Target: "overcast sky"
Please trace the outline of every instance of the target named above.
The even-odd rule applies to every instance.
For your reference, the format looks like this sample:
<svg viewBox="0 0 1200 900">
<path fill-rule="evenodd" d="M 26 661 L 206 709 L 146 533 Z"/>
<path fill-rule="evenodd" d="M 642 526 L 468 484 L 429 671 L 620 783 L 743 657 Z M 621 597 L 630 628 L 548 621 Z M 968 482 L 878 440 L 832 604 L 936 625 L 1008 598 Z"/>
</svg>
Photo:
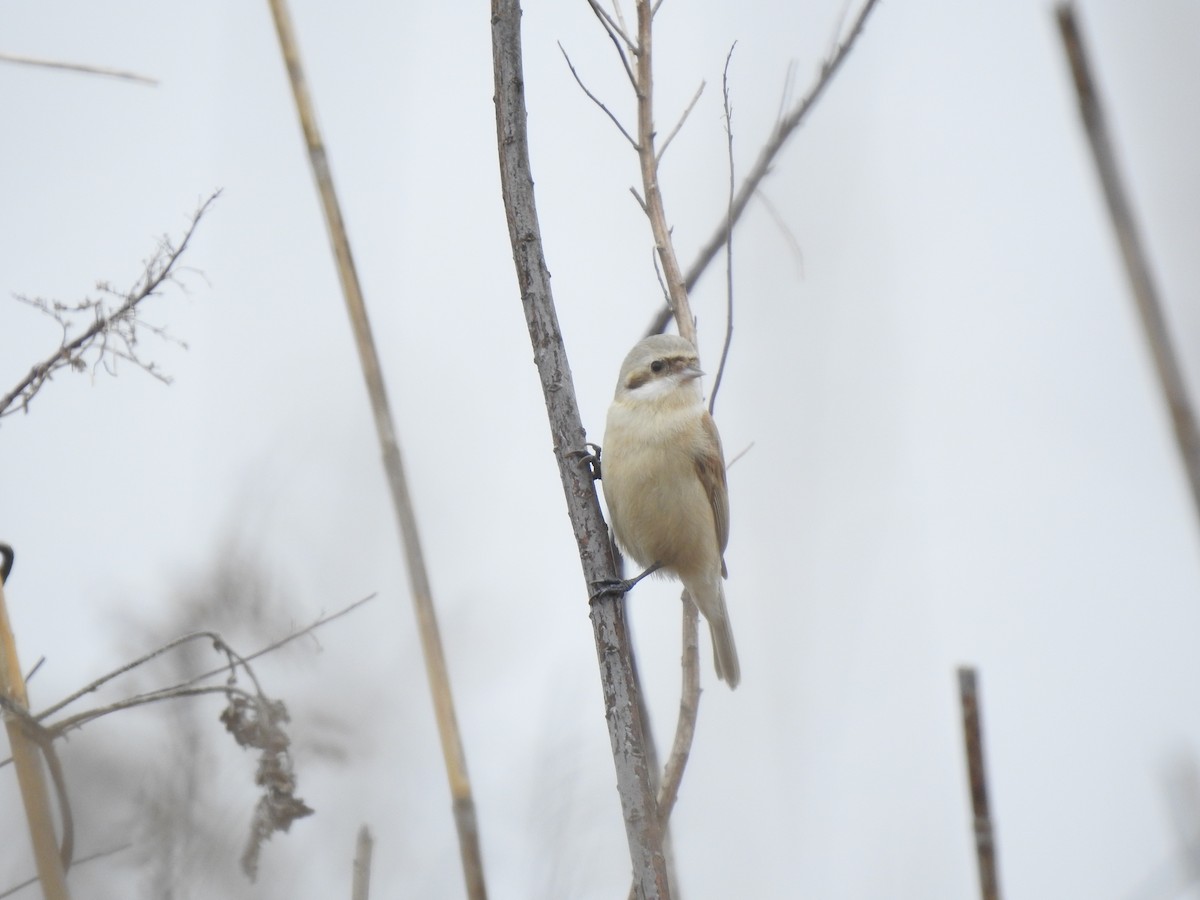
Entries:
<svg viewBox="0 0 1200 900">
<path fill-rule="evenodd" d="M 967 898 L 976 890 L 953 668 L 979 665 L 1003 886 L 1013 898 L 1146 900 L 1187 896 L 1173 811 L 1200 746 L 1200 530 L 1091 166 L 1049 3 L 884 0 L 834 85 L 782 156 L 735 237 L 735 336 L 716 414 L 728 456 L 754 447 L 730 472 L 729 604 L 744 671 L 736 694 L 715 681 L 705 634 L 699 731 L 673 824 L 678 869 L 687 898 Z M 58 345 L 56 325 L 10 295 L 80 301 L 102 280 L 129 286 L 163 233 L 179 236 L 204 197 L 223 191 L 189 248 L 182 285 L 147 303 L 145 315 L 189 348 L 147 337 L 140 349 L 174 379 L 169 388 L 131 366 L 55 377 L 23 414 L 0 421 L 0 535 L 19 555 L 7 593 L 24 665 L 47 659 L 29 689 L 39 708 L 173 633 L 181 593 L 200 593 L 234 562 L 257 570 L 287 628 L 377 591 L 377 599 L 259 674 L 291 707 L 301 794 L 318 812 L 266 846 L 257 898 L 346 895 L 355 830 L 366 821 L 377 836 L 373 897 L 459 896 L 457 848 L 403 568 L 367 400 L 266 3 L 8 2 L 1 4 L 2 52 L 121 67 L 159 78 L 159 87 L 0 64 L 0 394 Z M 475 789 L 489 887 L 494 898 L 620 897 L 629 872 L 586 603 L 517 292 L 497 178 L 488 8 L 483 3 L 330 4 L 295 0 L 292 10 L 381 354 L 421 525 Z M 532 158 L 547 259 L 588 436 L 598 442 L 620 361 L 660 304 L 647 225 L 629 191 L 638 169 L 625 140 L 570 79 L 558 41 L 589 85 L 629 124 L 634 104 L 616 56 L 584 2 L 530 2 L 523 19 Z M 1134 4 L 1097 0 L 1078 9 L 1189 384 L 1200 392 L 1200 6 L 1180 0 Z M 658 129 L 665 133 L 703 80 L 708 88 L 663 161 L 665 204 L 685 266 L 721 216 L 727 177 L 719 79 L 730 44 L 736 167 L 749 168 L 781 103 L 808 90 L 844 12 L 841 2 L 668 2 L 658 17 Z M 86 809 L 99 756 L 169 773 L 171 743 L 153 713 L 74 734 L 64 756 L 80 810 L 79 854 L 129 840 L 135 848 L 76 872 L 93 896 L 129 896 L 147 817 L 137 806 Z M 677 704 L 678 589 L 662 582 L 640 585 L 629 598 L 660 744 L 668 742 Z M 232 750 L 202 807 L 240 840 L 253 806 L 253 758 Z M 716 362 L 724 326 L 723 277 L 714 266 L 693 295 L 703 359 Z M 12 787 L 5 782 L 0 888 L 31 873 Z M 227 750 L 213 699 L 201 708 L 206 741 Z"/>
</svg>

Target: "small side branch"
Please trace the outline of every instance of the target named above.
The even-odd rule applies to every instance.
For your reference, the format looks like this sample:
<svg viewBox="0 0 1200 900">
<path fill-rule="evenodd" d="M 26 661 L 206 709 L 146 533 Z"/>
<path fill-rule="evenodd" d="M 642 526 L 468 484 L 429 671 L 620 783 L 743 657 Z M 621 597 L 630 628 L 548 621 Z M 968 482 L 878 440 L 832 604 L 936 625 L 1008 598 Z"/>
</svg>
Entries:
<svg viewBox="0 0 1200 900">
<path fill-rule="evenodd" d="M 958 681 L 969 782 L 973 812 L 974 834 L 982 900 L 1001 900 L 999 885 L 994 832 L 990 811 L 984 755 L 980 708 L 976 669 L 964 666 L 958 669 Z"/>
<path fill-rule="evenodd" d="M 111 359 L 126 359 L 160 380 L 169 383 L 170 379 L 161 373 L 154 364 L 140 358 L 137 349 L 140 329 L 144 329 L 164 338 L 168 337 L 163 329 L 148 324 L 139 318 L 139 306 L 148 298 L 156 295 L 165 284 L 175 280 L 177 266 L 202 218 L 221 194 L 217 190 L 193 214 L 182 238 L 177 244 L 167 237 L 163 238 L 136 285 L 126 293 L 120 295 L 121 301 L 115 309 L 108 309 L 103 299 L 89 299 L 72 306 L 38 299 L 18 298 L 52 317 L 62 329 L 63 335 L 60 347 L 32 369 L 12 390 L 0 398 L 0 417 L 27 410 L 31 400 L 54 373 L 65 368 L 81 371 L 87 368 L 87 353 L 95 349 L 96 355 L 93 365 L 108 365 Z M 91 317 L 91 324 L 75 337 L 70 336 L 74 318 L 81 315 Z M 118 293 L 104 285 L 100 286 L 105 293 Z"/>
<path fill-rule="evenodd" d="M 564 47 L 559 41 L 558 46 L 570 71 L 576 82 L 590 100 L 605 113 L 630 144 L 633 149 L 637 151 L 637 143 L 613 112 L 585 85 L 570 59 Z"/>
<path fill-rule="evenodd" d="M 1056 8 L 1057 21 L 1078 97 L 1080 112 L 1143 328 L 1149 343 L 1162 390 L 1171 415 L 1175 437 L 1189 479 L 1196 511 L 1200 515 L 1200 432 L 1186 386 L 1132 208 L 1120 171 L 1104 111 L 1072 5 L 1066 2 Z"/>
<path fill-rule="evenodd" d="M 597 0 L 588 0 L 589 5 L 611 39 L 620 58 L 629 81 L 636 91 L 637 87 L 637 79 L 629 60 L 628 52 L 636 52 L 636 46 L 625 31 L 623 21 L 618 22 L 603 8 Z"/>
<path fill-rule="evenodd" d="M 664 140 L 655 157 L 656 164 L 660 164 L 665 153 L 670 144 L 681 130 L 704 91 L 706 84 L 702 81 L 674 127 Z"/>
</svg>

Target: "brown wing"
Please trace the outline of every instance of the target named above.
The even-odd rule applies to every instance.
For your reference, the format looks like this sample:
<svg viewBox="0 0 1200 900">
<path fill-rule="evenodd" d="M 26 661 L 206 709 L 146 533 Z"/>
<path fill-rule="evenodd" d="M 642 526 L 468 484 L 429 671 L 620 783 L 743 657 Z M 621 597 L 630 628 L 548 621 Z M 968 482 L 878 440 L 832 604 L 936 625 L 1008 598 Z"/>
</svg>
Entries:
<svg viewBox="0 0 1200 900">
<path fill-rule="evenodd" d="M 729 513 L 725 464 L 719 435 L 713 420 L 706 410 L 702 417 L 702 425 L 706 439 L 702 447 L 698 449 L 694 459 L 697 474 L 704 487 L 712 509 L 718 545 L 722 553 L 727 546 L 729 531 Z M 722 576 L 728 575 L 722 558 L 722 560 Z"/>
</svg>

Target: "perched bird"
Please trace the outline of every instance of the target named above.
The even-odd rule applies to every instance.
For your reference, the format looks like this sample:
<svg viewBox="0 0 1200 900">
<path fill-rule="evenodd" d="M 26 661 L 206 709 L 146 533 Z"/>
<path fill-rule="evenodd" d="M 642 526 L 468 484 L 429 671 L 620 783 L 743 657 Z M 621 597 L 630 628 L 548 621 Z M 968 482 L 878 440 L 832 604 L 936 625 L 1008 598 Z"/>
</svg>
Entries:
<svg viewBox="0 0 1200 900">
<path fill-rule="evenodd" d="M 717 676 L 735 689 L 740 681 L 740 669 L 721 579 L 727 575 L 723 554 L 728 540 L 729 519 L 725 463 L 718 431 L 703 401 L 697 351 L 689 341 L 676 335 L 653 335 L 637 343 L 625 358 L 608 414 L 603 445 L 602 481 L 612 526 L 621 548 L 641 565 L 679 579 L 710 626 Z"/>
</svg>

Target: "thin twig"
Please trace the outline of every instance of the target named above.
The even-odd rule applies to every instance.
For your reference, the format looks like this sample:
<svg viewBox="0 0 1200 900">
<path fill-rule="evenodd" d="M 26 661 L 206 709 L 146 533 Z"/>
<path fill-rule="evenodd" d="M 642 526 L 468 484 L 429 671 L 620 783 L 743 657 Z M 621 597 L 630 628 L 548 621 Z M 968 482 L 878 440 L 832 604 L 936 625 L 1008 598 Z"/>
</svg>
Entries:
<svg viewBox="0 0 1200 900">
<path fill-rule="evenodd" d="M 141 694 L 120 700 L 104 706 L 93 708 L 65 718 L 46 726 L 46 731 L 56 738 L 64 735 L 92 721 L 117 712 L 163 701 L 181 699 L 187 697 L 217 694 L 228 696 L 236 696 L 251 701 L 257 699 L 255 694 L 233 685 L 226 684 L 180 688 L 174 686 Z"/>
<path fill-rule="evenodd" d="M 709 401 L 709 410 L 710 414 L 714 411 L 716 397 L 722 381 L 732 340 L 733 330 L 733 266 L 732 227 L 733 201 L 735 185 L 735 170 L 733 148 L 732 113 L 729 92 L 729 69 L 736 44 L 736 40 L 727 55 L 722 78 L 722 89 L 724 120 L 727 142 L 727 156 L 728 178 L 727 210 L 726 263 L 726 329 L 719 363 Z"/>
<path fill-rule="evenodd" d="M 173 639 L 166 644 L 127 663 L 101 676 L 52 706 L 39 713 L 36 719 L 43 720 L 90 693 L 94 692 L 108 682 L 154 659 L 177 646 L 202 638 L 213 638 L 221 640 L 217 633 L 208 631 L 190 633 Z M 313 632 L 317 629 L 350 613 L 366 603 L 376 598 L 377 594 L 372 593 L 331 614 L 320 616 L 308 625 L 277 640 L 244 657 L 239 657 L 239 665 L 255 660 Z M 212 677 L 231 672 L 233 663 L 228 662 L 222 666 L 214 668 L 177 684 L 173 688 L 187 687 Z"/>
<path fill-rule="evenodd" d="M 281 638 L 242 658 L 242 662 L 249 662 L 255 660 L 313 632 L 317 629 L 354 611 L 361 606 L 377 597 L 377 593 L 372 593 L 352 603 L 333 613 L 320 616 L 308 625 Z M 188 686 L 229 671 L 231 666 L 224 665 L 198 675 L 177 686 Z"/>
<path fill-rule="evenodd" d="M 1066 2 L 1056 7 L 1056 15 L 1065 50 L 1072 72 L 1082 118 L 1143 327 L 1151 350 L 1162 391 L 1171 415 L 1175 438 L 1190 482 L 1195 510 L 1200 515 L 1200 430 L 1171 338 L 1159 295 L 1142 242 L 1130 200 L 1123 181 L 1101 101 L 1072 5 Z"/>
<path fill-rule="evenodd" d="M 181 645 L 202 639 L 212 640 L 219 647 L 222 642 L 221 636 L 215 631 L 203 630 L 186 634 L 173 639 L 161 646 L 130 661 L 90 682 L 62 700 L 37 714 L 36 720 L 41 722 L 86 695 L 94 692 L 110 681 L 164 654 Z M 227 667 L 223 667 L 220 671 L 225 671 Z"/>
<path fill-rule="evenodd" d="M 470 780 L 430 583 L 417 522 L 381 366 L 323 140 L 318 125 L 286 0 L 270 0 L 270 6 L 331 242 L 346 308 L 353 329 L 362 371 L 371 405 L 395 514 L 402 540 L 411 593 L 452 801 L 467 892 L 471 900 L 483 900 L 487 894 Z"/>
<path fill-rule="evenodd" d="M 804 278 L 804 253 L 800 242 L 772 201 L 762 190 L 757 190 L 754 197 L 762 206 L 786 242 L 796 264 L 796 278 Z"/>
<path fill-rule="evenodd" d="M 805 96 L 789 113 L 778 120 L 755 162 L 743 180 L 734 200 L 732 216 L 725 215 L 709 239 L 699 250 L 695 259 L 682 278 L 686 288 L 692 290 L 721 247 L 726 243 L 726 232 L 737 224 L 760 183 L 770 171 L 773 163 L 787 141 L 796 131 L 833 79 L 864 29 L 867 18 L 880 0 L 866 0 L 845 38 L 822 64 L 816 81 Z M 648 329 L 648 333 L 661 333 L 674 313 L 667 307 L 657 314 Z"/>
<path fill-rule="evenodd" d="M 694 738 L 700 694 L 698 620 L 698 611 L 694 603 L 685 596 L 682 603 L 682 659 L 681 664 L 682 678 L 680 707 L 671 752 L 665 767 L 658 797 L 659 814 L 663 822 L 667 822 L 675 804 Z"/>
<path fill-rule="evenodd" d="M 731 469 L 736 463 L 753 449 L 755 442 L 752 442 L 727 461 L 726 468 L 727 470 Z"/>
<path fill-rule="evenodd" d="M 125 70 L 58 61 L 7 53 L 0 53 L 0 62 L 63 70 L 127 80 L 151 86 L 157 86 L 160 82 L 156 78 Z"/>
<path fill-rule="evenodd" d="M 696 104 L 700 98 L 706 86 L 705 81 L 701 82 L 692 98 L 674 127 L 664 140 L 656 155 L 656 162 L 660 163 L 666 151 L 670 144 L 683 127 Z"/>
<path fill-rule="evenodd" d="M 585 85 L 571 61 L 561 42 L 558 43 L 559 48 L 576 82 L 588 98 L 606 114 L 634 149 L 636 151 L 637 143 L 612 111 Z"/>
<path fill-rule="evenodd" d="M 589 595 L 594 583 L 614 579 L 618 570 L 590 471 L 572 453 L 584 447 L 586 439 L 550 285 L 534 197 L 529 152 L 521 45 L 519 0 L 492 0 L 491 13 L 497 135 L 502 192 L 519 289 L 548 415 L 555 457 Z M 623 598 L 601 594 L 591 601 L 591 618 L 601 676 L 606 716 L 633 873 L 642 900 L 667 900 L 670 896 L 659 819 L 645 755 L 642 724 L 637 711 L 640 689 L 632 673 L 630 644 Z"/>
<path fill-rule="evenodd" d="M 982 900 L 1000 900 L 1000 894 L 994 832 L 989 805 L 980 708 L 976 669 L 964 666 L 958 669 L 958 682 L 962 715 L 965 748 L 973 813 L 973 826 Z"/>
<path fill-rule="evenodd" d="M 155 294 L 166 283 L 173 280 L 176 264 L 186 250 L 201 219 L 220 195 L 217 190 L 195 211 L 178 246 L 164 236 L 156 254 L 149 260 L 139 281 L 123 298 L 121 304 L 110 312 L 103 311 L 102 301 L 85 301 L 73 307 L 21 298 L 55 318 L 64 329 L 63 342 L 57 350 L 31 370 L 12 390 L 0 398 L 0 417 L 27 410 L 30 401 L 55 372 L 63 368 L 83 368 L 83 356 L 96 342 L 100 344 L 99 363 L 110 353 L 130 360 L 161 380 L 170 381 L 156 371 L 153 363 L 143 363 L 132 350 L 138 327 L 145 327 L 161 335 L 162 331 L 137 320 L 135 311 L 142 302 Z M 93 311 L 95 321 L 74 339 L 68 340 L 65 313 Z M 111 333 L 123 341 L 127 349 L 109 346 L 108 338 Z"/>
<path fill-rule="evenodd" d="M 607 32 L 622 62 L 623 67 L 631 84 L 636 92 L 637 84 L 636 77 L 628 59 L 626 48 L 632 51 L 635 47 L 625 32 L 623 19 L 619 25 L 600 5 L 596 0 L 588 0 L 589 5 Z"/>
<path fill-rule="evenodd" d="M 77 866 L 109 856 L 131 848 L 133 844 L 125 843 L 115 847 L 95 852 L 82 857 L 75 861 L 74 865 Z M 14 896 L 25 888 L 37 883 L 39 879 L 35 876 L 10 887 L 0 892 L 0 900 Z"/>
</svg>

